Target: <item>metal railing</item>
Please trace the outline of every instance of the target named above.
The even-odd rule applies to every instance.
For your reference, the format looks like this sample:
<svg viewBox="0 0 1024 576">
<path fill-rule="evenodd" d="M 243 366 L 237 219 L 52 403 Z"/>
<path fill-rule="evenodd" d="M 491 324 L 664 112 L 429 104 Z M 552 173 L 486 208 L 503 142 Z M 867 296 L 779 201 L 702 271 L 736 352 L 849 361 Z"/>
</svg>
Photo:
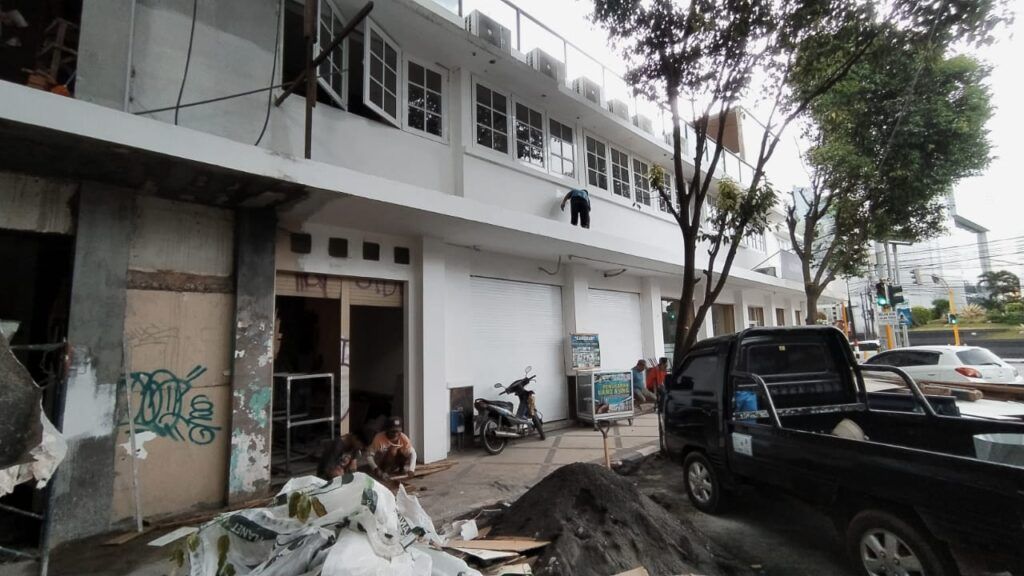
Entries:
<svg viewBox="0 0 1024 576">
<path fill-rule="evenodd" d="M 568 88 L 572 88 L 571 80 L 584 76 L 601 85 L 601 107 L 607 111 L 607 102 L 614 99 L 626 102 L 631 120 L 637 113 L 656 122 L 655 130 L 661 132 L 651 136 L 671 146 L 672 125 L 670 112 L 665 104 L 651 102 L 638 98 L 632 91 L 623 77 L 598 60 L 588 55 L 586 51 L 556 32 L 537 18 L 518 7 L 512 0 L 434 0 L 440 5 L 462 18 L 477 10 L 510 29 L 514 50 L 520 54 L 526 54 L 526 49 L 539 48 L 555 58 L 560 55 L 566 72 L 563 84 Z M 748 184 L 754 172 L 753 168 L 730 150 L 724 150 L 715 173 L 715 177 L 728 177 L 742 184 Z M 684 122 L 683 147 L 684 154 L 692 159 L 695 136 L 692 126 Z M 705 162 L 710 161 L 710 154 L 706 154 Z M 709 146 L 713 144 L 713 140 L 708 138 Z"/>
</svg>

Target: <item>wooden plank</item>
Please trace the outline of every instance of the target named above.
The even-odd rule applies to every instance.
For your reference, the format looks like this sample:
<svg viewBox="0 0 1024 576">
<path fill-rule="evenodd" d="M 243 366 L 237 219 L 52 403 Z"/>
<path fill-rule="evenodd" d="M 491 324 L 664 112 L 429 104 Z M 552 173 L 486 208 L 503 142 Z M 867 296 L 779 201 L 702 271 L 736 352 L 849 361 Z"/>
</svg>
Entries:
<svg viewBox="0 0 1024 576">
<path fill-rule="evenodd" d="M 642 566 L 614 575 L 617 576 L 650 576 L 648 571 Z"/>
<path fill-rule="evenodd" d="M 479 560 L 485 563 L 489 563 L 499 560 L 505 560 L 519 557 L 518 552 L 511 552 L 481 549 L 457 548 L 453 548 L 456 550 Z"/>
<path fill-rule="evenodd" d="M 541 548 L 546 546 L 551 542 L 522 538 L 511 538 L 507 539 L 479 539 L 470 541 L 458 540 L 449 541 L 446 547 L 451 548 L 466 548 L 478 550 L 486 550 L 516 552 L 520 553 Z"/>
<path fill-rule="evenodd" d="M 122 545 L 140 536 L 149 532 L 149 527 L 141 532 L 138 531 L 134 531 L 121 534 L 103 542 L 103 546 L 113 546 Z"/>
</svg>

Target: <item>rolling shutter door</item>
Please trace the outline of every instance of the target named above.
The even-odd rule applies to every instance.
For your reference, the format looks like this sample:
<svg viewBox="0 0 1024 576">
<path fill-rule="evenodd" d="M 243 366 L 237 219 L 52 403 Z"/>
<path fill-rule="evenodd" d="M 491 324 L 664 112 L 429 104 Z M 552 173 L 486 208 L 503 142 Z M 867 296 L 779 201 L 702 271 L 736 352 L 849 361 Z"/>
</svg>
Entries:
<svg viewBox="0 0 1024 576">
<path fill-rule="evenodd" d="M 633 367 L 643 355 L 642 350 L 640 308 L 640 299 L 638 294 L 606 290 L 590 289 L 588 297 L 589 305 L 589 321 L 586 326 L 591 330 L 598 333 L 601 351 L 601 369 L 627 369 Z"/>
<path fill-rule="evenodd" d="M 536 403 L 546 422 L 564 419 L 568 417 L 568 402 L 564 368 L 561 290 L 556 286 L 472 277 L 471 281 L 472 301 L 472 342 L 470 351 L 473 370 L 474 396 L 497 400 L 499 391 L 492 386 L 498 381 L 506 385 L 521 377 L 526 366 L 531 365 L 537 378 L 530 387 L 536 394 Z M 517 404 L 515 397 L 501 397 Z"/>
</svg>

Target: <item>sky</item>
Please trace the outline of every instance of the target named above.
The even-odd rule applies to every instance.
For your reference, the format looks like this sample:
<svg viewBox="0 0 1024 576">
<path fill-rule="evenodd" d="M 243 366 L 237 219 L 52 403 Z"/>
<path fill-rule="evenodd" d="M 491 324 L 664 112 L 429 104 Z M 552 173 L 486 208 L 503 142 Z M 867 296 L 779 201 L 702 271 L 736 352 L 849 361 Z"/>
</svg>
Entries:
<svg viewBox="0 0 1024 576">
<path fill-rule="evenodd" d="M 997 30 L 995 45 L 968 51 L 993 67 L 989 81 L 995 113 L 987 125 L 993 147 L 993 160 L 983 174 L 959 182 L 955 188 L 958 213 L 988 228 L 994 256 L 1005 255 L 1004 260 L 995 263 L 996 267 L 1012 267 L 1017 273 L 1024 272 L 1024 243 L 1018 247 L 1016 240 L 1000 241 L 1024 235 L 1024 199 L 1015 166 L 1024 156 L 1024 47 L 1024 0 L 1011 0 L 1011 8 L 1018 16 L 1015 23 Z M 514 4 L 578 46 L 582 52 L 619 73 L 624 69 L 622 60 L 608 42 L 606 34 L 589 21 L 588 16 L 592 8 L 591 0 L 512 0 Z M 807 183 L 807 176 L 800 161 L 800 146 L 797 130 L 791 128 L 783 139 L 769 166 L 770 179 L 782 190 Z M 477 8 L 514 29 L 515 12 L 501 0 L 463 0 L 465 14 Z M 522 31 L 524 48 L 538 45 L 559 56 L 560 44 L 539 28 L 526 23 Z M 580 68 L 574 71 L 572 62 L 586 60 L 570 53 L 569 79 L 579 75 Z M 964 232 L 950 233 L 948 240 L 961 247 L 964 243 Z M 749 101 L 746 106 L 757 114 L 759 106 Z M 583 71 L 588 77 L 600 72 Z M 975 271 L 965 271 L 965 276 L 976 275 Z M 958 248 L 958 255 L 970 249 Z"/>
</svg>

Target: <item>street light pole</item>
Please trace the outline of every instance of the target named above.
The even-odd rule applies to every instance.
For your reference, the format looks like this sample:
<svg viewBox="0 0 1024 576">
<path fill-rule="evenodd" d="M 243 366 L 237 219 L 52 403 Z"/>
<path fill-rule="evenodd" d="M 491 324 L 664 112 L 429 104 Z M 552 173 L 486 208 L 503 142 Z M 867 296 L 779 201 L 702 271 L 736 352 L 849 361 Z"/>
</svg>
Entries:
<svg viewBox="0 0 1024 576">
<path fill-rule="evenodd" d="M 956 306 L 954 292 L 945 279 L 937 275 L 932 275 L 933 282 L 941 282 L 946 288 L 948 292 L 949 302 L 949 314 L 956 315 Z M 959 324 L 953 324 L 954 338 L 954 342 L 956 346 L 960 346 Z"/>
</svg>

